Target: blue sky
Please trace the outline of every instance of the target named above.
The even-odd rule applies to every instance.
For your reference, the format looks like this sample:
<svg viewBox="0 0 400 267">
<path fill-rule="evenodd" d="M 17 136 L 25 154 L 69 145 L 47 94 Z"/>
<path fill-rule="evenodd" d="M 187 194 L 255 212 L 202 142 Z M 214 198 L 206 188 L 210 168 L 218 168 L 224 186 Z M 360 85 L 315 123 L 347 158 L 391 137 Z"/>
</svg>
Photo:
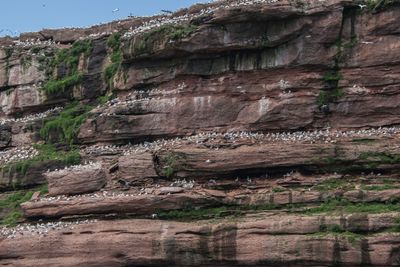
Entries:
<svg viewBox="0 0 400 267">
<path fill-rule="evenodd" d="M 11 31 L 15 36 L 22 32 L 37 31 L 43 28 L 83 27 L 104 22 L 108 22 L 120 18 L 125 18 L 130 15 L 142 16 L 145 15 L 152 15 L 159 12 L 163 9 L 174 11 L 180 8 L 189 6 L 198 2 L 208 2 L 200 0 L 0 0 L 1 11 L 0 22 L 0 36 L 11 35 Z M 114 12 L 117 8 L 119 11 Z"/>
</svg>

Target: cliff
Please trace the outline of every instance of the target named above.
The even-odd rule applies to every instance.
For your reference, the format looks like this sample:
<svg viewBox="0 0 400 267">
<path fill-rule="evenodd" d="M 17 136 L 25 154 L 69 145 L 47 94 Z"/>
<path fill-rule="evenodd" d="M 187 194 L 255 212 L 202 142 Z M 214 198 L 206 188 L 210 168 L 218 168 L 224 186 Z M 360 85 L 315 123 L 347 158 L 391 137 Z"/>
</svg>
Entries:
<svg viewBox="0 0 400 267">
<path fill-rule="evenodd" d="M 0 38 L 0 220 L 0 266 L 363 266 L 386 267 L 400 265 L 400 126 L 400 6 L 398 1 L 302 0 L 229 0 L 195 5 L 172 14 L 143 18 L 132 18 L 84 29 L 61 29 L 22 34 L 19 38 Z"/>
</svg>

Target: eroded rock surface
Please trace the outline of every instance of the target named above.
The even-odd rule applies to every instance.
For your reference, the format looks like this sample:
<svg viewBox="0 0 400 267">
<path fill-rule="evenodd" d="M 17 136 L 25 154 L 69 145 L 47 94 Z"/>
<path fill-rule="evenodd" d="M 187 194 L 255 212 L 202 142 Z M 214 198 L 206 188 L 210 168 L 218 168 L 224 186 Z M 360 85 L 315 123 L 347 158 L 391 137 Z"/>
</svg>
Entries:
<svg viewBox="0 0 400 267">
<path fill-rule="evenodd" d="M 270 266 L 278 263 L 293 264 L 293 266 L 325 266 L 330 266 L 332 262 L 349 266 L 396 266 L 400 263 L 396 255 L 400 245 L 400 236 L 396 234 L 379 234 L 359 239 L 331 235 L 311 236 L 302 233 L 319 233 L 319 222 L 314 228 L 311 222 L 302 218 L 284 218 L 268 217 L 268 221 L 261 217 L 235 222 L 226 222 L 218 224 L 203 223 L 198 225 L 183 223 L 150 221 L 146 220 L 126 220 L 109 222 L 105 221 L 75 226 L 71 229 L 52 231 L 42 237 L 33 239 L 28 247 L 24 237 L 19 235 L 12 239 L 0 240 L 2 248 L 0 255 L 3 264 L 25 266 L 53 266 L 61 263 L 62 266 L 119 266 L 123 265 L 160 266 L 213 266 L 222 264 L 222 266 Z M 33 256 L 35 251 L 53 251 L 46 259 L 39 259 Z M 65 251 L 74 254 L 73 258 L 65 255 Z M 277 218 L 279 226 L 270 223 Z M 64 246 L 53 246 L 61 242 Z"/>
<path fill-rule="evenodd" d="M 106 175 L 104 171 L 100 165 L 95 165 L 88 168 L 81 168 L 77 169 L 71 168 L 53 172 L 46 173 L 45 176 L 49 186 L 49 196 L 66 195 L 70 195 L 86 193 L 97 191 L 104 187 L 106 183 Z"/>
<path fill-rule="evenodd" d="M 172 14 L 143 18 L 131 18 L 85 29 L 43 30 L 37 33 L 25 33 L 15 38 L 0 38 L 0 224 L 8 226 L 0 229 L 0 266 L 240 266 L 387 267 L 400 265 L 400 145 L 400 39 L 400 6 L 398 1 L 303 0 L 227 0 L 195 5 Z"/>
</svg>

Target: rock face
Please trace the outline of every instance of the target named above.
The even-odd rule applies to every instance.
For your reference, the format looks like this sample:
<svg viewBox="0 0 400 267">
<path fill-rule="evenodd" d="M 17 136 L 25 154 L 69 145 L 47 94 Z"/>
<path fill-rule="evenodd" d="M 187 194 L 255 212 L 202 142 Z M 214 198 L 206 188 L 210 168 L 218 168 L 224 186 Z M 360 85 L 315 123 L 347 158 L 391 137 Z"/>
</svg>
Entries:
<svg viewBox="0 0 400 267">
<path fill-rule="evenodd" d="M 377 267 L 400 266 L 400 89 L 400 1 L 301 0 L 223 0 L 193 6 L 171 14 L 144 18 L 132 18 L 84 29 L 43 30 L 37 33 L 25 33 L 17 38 L 0 38 L 0 227 L 0 266 L 212 266 Z"/>
<path fill-rule="evenodd" d="M 118 163 L 119 171 L 121 177 L 124 177 L 124 180 L 132 184 L 139 183 L 137 184 L 148 182 L 149 178 L 151 180 L 158 177 L 155 168 L 153 159 L 153 155 L 150 153 L 139 153 L 139 155 L 129 156 L 123 156 L 119 158 Z"/>
<path fill-rule="evenodd" d="M 125 69 L 115 87 L 120 90 L 146 90 L 148 98 L 108 108 L 103 112 L 110 115 L 88 121 L 82 128 L 80 137 L 86 142 L 100 141 L 141 139 L 162 136 L 167 137 L 185 135 L 204 130 L 241 131 L 291 130 L 320 127 L 349 128 L 375 127 L 398 124 L 398 71 L 398 49 L 385 49 L 389 44 L 397 45 L 397 21 L 387 18 L 400 12 L 399 7 L 391 7 L 390 14 L 385 12 L 373 15 L 368 12 L 357 13 L 357 6 L 347 6 L 350 2 L 328 1 L 325 7 L 294 7 L 282 0 L 278 7 L 274 8 L 254 6 L 240 7 L 230 10 L 219 10 L 189 36 L 181 40 L 170 42 L 168 32 L 138 35 L 123 47 Z M 140 43 L 147 48 L 146 54 L 136 50 Z M 379 55 L 371 57 L 374 51 L 379 51 Z M 337 40 L 342 44 L 338 47 Z"/>
<path fill-rule="evenodd" d="M 29 202 L 25 203 L 22 208 L 26 217 L 34 217 L 49 218 L 78 215 L 109 214 L 127 214 L 143 216 L 155 213 L 159 211 L 164 211 L 179 210 L 191 208 L 204 208 L 218 206 L 218 200 L 212 197 L 193 194 L 178 194 L 170 196 L 137 196 L 121 195 L 116 197 L 110 196 L 95 195 L 62 201 L 46 202 L 48 201 Z"/>
<path fill-rule="evenodd" d="M 6 190 L 11 190 L 16 187 L 20 186 L 29 188 L 45 184 L 46 180 L 44 173 L 48 170 L 62 166 L 61 162 L 55 161 L 44 161 L 34 163 L 25 170 L 18 170 L 13 167 L 9 168 L 6 166 L 1 169 L 0 176 L 0 191 Z"/>
<path fill-rule="evenodd" d="M 0 257 L 4 265 L 35 266 L 53 266 L 58 263 L 64 266 L 214 266 L 271 266 L 284 260 L 286 264 L 293 266 L 331 266 L 333 262 L 347 266 L 398 266 L 400 260 L 396 255 L 400 242 L 399 235 L 387 234 L 375 235 L 353 241 L 349 238 L 327 235 L 317 237 L 303 234 L 318 232 L 320 223 L 316 222 L 312 223 L 305 218 L 280 218 L 273 217 L 266 220 L 260 218 L 232 223 L 191 225 L 183 223 L 171 223 L 143 220 L 128 220 L 109 222 L 99 222 L 50 233 L 43 237 L 34 239 L 28 246 L 25 238 L 19 236 L 3 243 Z M 46 259 L 37 259 L 31 251 L 52 251 Z M 66 256 L 65 251 L 74 254 L 73 258 Z M 59 242 L 64 246 L 53 246 Z"/>
<path fill-rule="evenodd" d="M 72 169 L 68 169 L 64 170 L 46 173 L 45 176 L 49 186 L 49 195 L 53 196 L 62 195 L 70 195 L 86 193 L 97 191 L 104 187 L 106 183 L 106 175 L 103 169 L 99 166 L 94 166 L 93 168 L 81 169 L 76 170 Z"/>
</svg>

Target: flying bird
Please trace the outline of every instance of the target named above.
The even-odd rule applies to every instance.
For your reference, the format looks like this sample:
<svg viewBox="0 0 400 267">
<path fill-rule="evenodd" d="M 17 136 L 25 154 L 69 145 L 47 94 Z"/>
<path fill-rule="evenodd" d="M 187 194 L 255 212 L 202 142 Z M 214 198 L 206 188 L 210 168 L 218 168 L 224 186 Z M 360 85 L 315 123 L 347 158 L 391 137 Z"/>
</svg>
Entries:
<svg viewBox="0 0 400 267">
<path fill-rule="evenodd" d="M 113 10 L 112 13 L 118 12 L 119 10 L 119 8 L 117 8 Z"/>
</svg>

